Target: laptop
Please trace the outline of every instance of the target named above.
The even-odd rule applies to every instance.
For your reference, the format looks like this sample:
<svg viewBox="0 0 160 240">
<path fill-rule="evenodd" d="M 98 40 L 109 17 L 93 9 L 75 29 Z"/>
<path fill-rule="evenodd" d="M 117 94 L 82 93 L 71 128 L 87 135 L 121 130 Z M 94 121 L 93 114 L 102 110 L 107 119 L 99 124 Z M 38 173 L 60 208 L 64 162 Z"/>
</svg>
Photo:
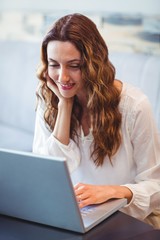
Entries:
<svg viewBox="0 0 160 240">
<path fill-rule="evenodd" d="M 47 156 L 39 155 L 31 153 L 5 149 L 0 149 L 0 214 L 6 215 L 26 220 L 51 226 L 69 230 L 81 233 L 85 233 L 115 212 L 127 204 L 127 199 L 119 199 L 111 200 L 101 204 L 89 206 L 82 209 L 79 208 L 74 192 L 73 186 L 65 158 Z"/>
</svg>

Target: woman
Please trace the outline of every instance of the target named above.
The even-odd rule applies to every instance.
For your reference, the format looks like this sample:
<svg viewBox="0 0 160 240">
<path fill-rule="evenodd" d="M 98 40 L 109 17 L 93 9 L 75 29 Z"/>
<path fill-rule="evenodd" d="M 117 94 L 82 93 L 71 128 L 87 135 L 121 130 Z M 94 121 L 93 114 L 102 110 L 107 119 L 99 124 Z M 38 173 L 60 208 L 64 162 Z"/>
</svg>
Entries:
<svg viewBox="0 0 160 240">
<path fill-rule="evenodd" d="M 91 20 L 84 16 L 79 14 L 72 14 L 63 17 L 57 21 L 46 35 L 42 43 L 41 54 L 41 62 L 37 74 L 40 81 L 37 92 L 38 100 L 36 118 L 35 133 L 33 145 L 33 152 L 55 156 L 61 156 L 66 158 L 73 182 L 75 186 L 75 192 L 80 208 L 92 204 L 98 204 L 113 198 L 127 198 L 128 202 L 127 206 L 123 208 L 123 212 L 153 225 L 158 228 L 160 224 L 160 148 L 158 136 L 158 131 L 153 120 L 151 108 L 147 98 L 142 92 L 130 85 L 115 79 L 115 70 L 108 58 L 108 50 L 106 45 L 95 25 Z"/>
</svg>

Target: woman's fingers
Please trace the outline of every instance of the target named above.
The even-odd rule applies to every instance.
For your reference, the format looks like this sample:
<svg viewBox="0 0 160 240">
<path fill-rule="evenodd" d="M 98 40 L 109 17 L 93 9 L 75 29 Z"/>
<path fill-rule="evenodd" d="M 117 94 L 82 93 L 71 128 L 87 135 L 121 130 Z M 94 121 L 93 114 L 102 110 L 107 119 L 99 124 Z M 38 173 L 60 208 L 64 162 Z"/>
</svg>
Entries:
<svg viewBox="0 0 160 240">
<path fill-rule="evenodd" d="M 83 207 L 92 204 L 98 204 L 108 200 L 109 198 L 109 197 L 106 193 L 105 188 L 108 186 L 101 186 L 85 184 L 80 183 L 75 186 L 75 191 L 76 197 L 80 207 Z"/>
<path fill-rule="evenodd" d="M 48 89 L 49 88 L 59 99 L 62 98 L 62 97 L 56 84 L 47 74 L 46 76 Z"/>
</svg>

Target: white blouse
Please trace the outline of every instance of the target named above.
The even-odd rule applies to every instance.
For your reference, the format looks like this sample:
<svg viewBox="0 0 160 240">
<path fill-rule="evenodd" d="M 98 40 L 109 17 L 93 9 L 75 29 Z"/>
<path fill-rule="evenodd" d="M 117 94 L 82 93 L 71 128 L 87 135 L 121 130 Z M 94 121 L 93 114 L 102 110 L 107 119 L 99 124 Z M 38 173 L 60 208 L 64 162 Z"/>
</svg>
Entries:
<svg viewBox="0 0 160 240">
<path fill-rule="evenodd" d="M 74 141 L 70 139 L 70 143 L 66 146 L 61 143 L 54 137 L 44 121 L 43 115 L 44 113 L 44 103 L 39 102 L 36 115 L 35 132 L 33 144 L 33 153 L 65 157 L 67 161 L 73 183 L 74 184 L 79 182 L 84 183 L 100 185 L 124 185 L 130 189 L 133 193 L 133 197 L 130 203 L 122 209 L 122 211 L 134 217 L 151 224 L 160 229 L 160 136 L 154 120 L 150 104 L 146 96 L 138 89 L 127 83 L 123 83 L 123 86 L 119 108 L 122 114 L 122 143 L 118 151 L 112 160 L 112 166 L 107 156 L 105 159 L 103 166 L 96 167 L 90 156 L 91 150 L 91 143 L 94 141 L 91 129 L 88 136 L 84 136 L 82 129 L 79 130 L 79 148 Z"/>
</svg>

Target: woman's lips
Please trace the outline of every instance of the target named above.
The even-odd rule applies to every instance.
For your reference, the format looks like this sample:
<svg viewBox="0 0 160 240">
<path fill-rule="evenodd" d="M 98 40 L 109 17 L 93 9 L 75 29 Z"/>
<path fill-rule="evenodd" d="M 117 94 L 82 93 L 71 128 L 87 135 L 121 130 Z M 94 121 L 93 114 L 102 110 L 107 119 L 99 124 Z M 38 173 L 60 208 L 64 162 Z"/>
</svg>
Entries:
<svg viewBox="0 0 160 240">
<path fill-rule="evenodd" d="M 73 83 L 71 84 L 60 84 L 61 88 L 64 90 L 68 90 L 72 89 L 75 84 Z"/>
</svg>

